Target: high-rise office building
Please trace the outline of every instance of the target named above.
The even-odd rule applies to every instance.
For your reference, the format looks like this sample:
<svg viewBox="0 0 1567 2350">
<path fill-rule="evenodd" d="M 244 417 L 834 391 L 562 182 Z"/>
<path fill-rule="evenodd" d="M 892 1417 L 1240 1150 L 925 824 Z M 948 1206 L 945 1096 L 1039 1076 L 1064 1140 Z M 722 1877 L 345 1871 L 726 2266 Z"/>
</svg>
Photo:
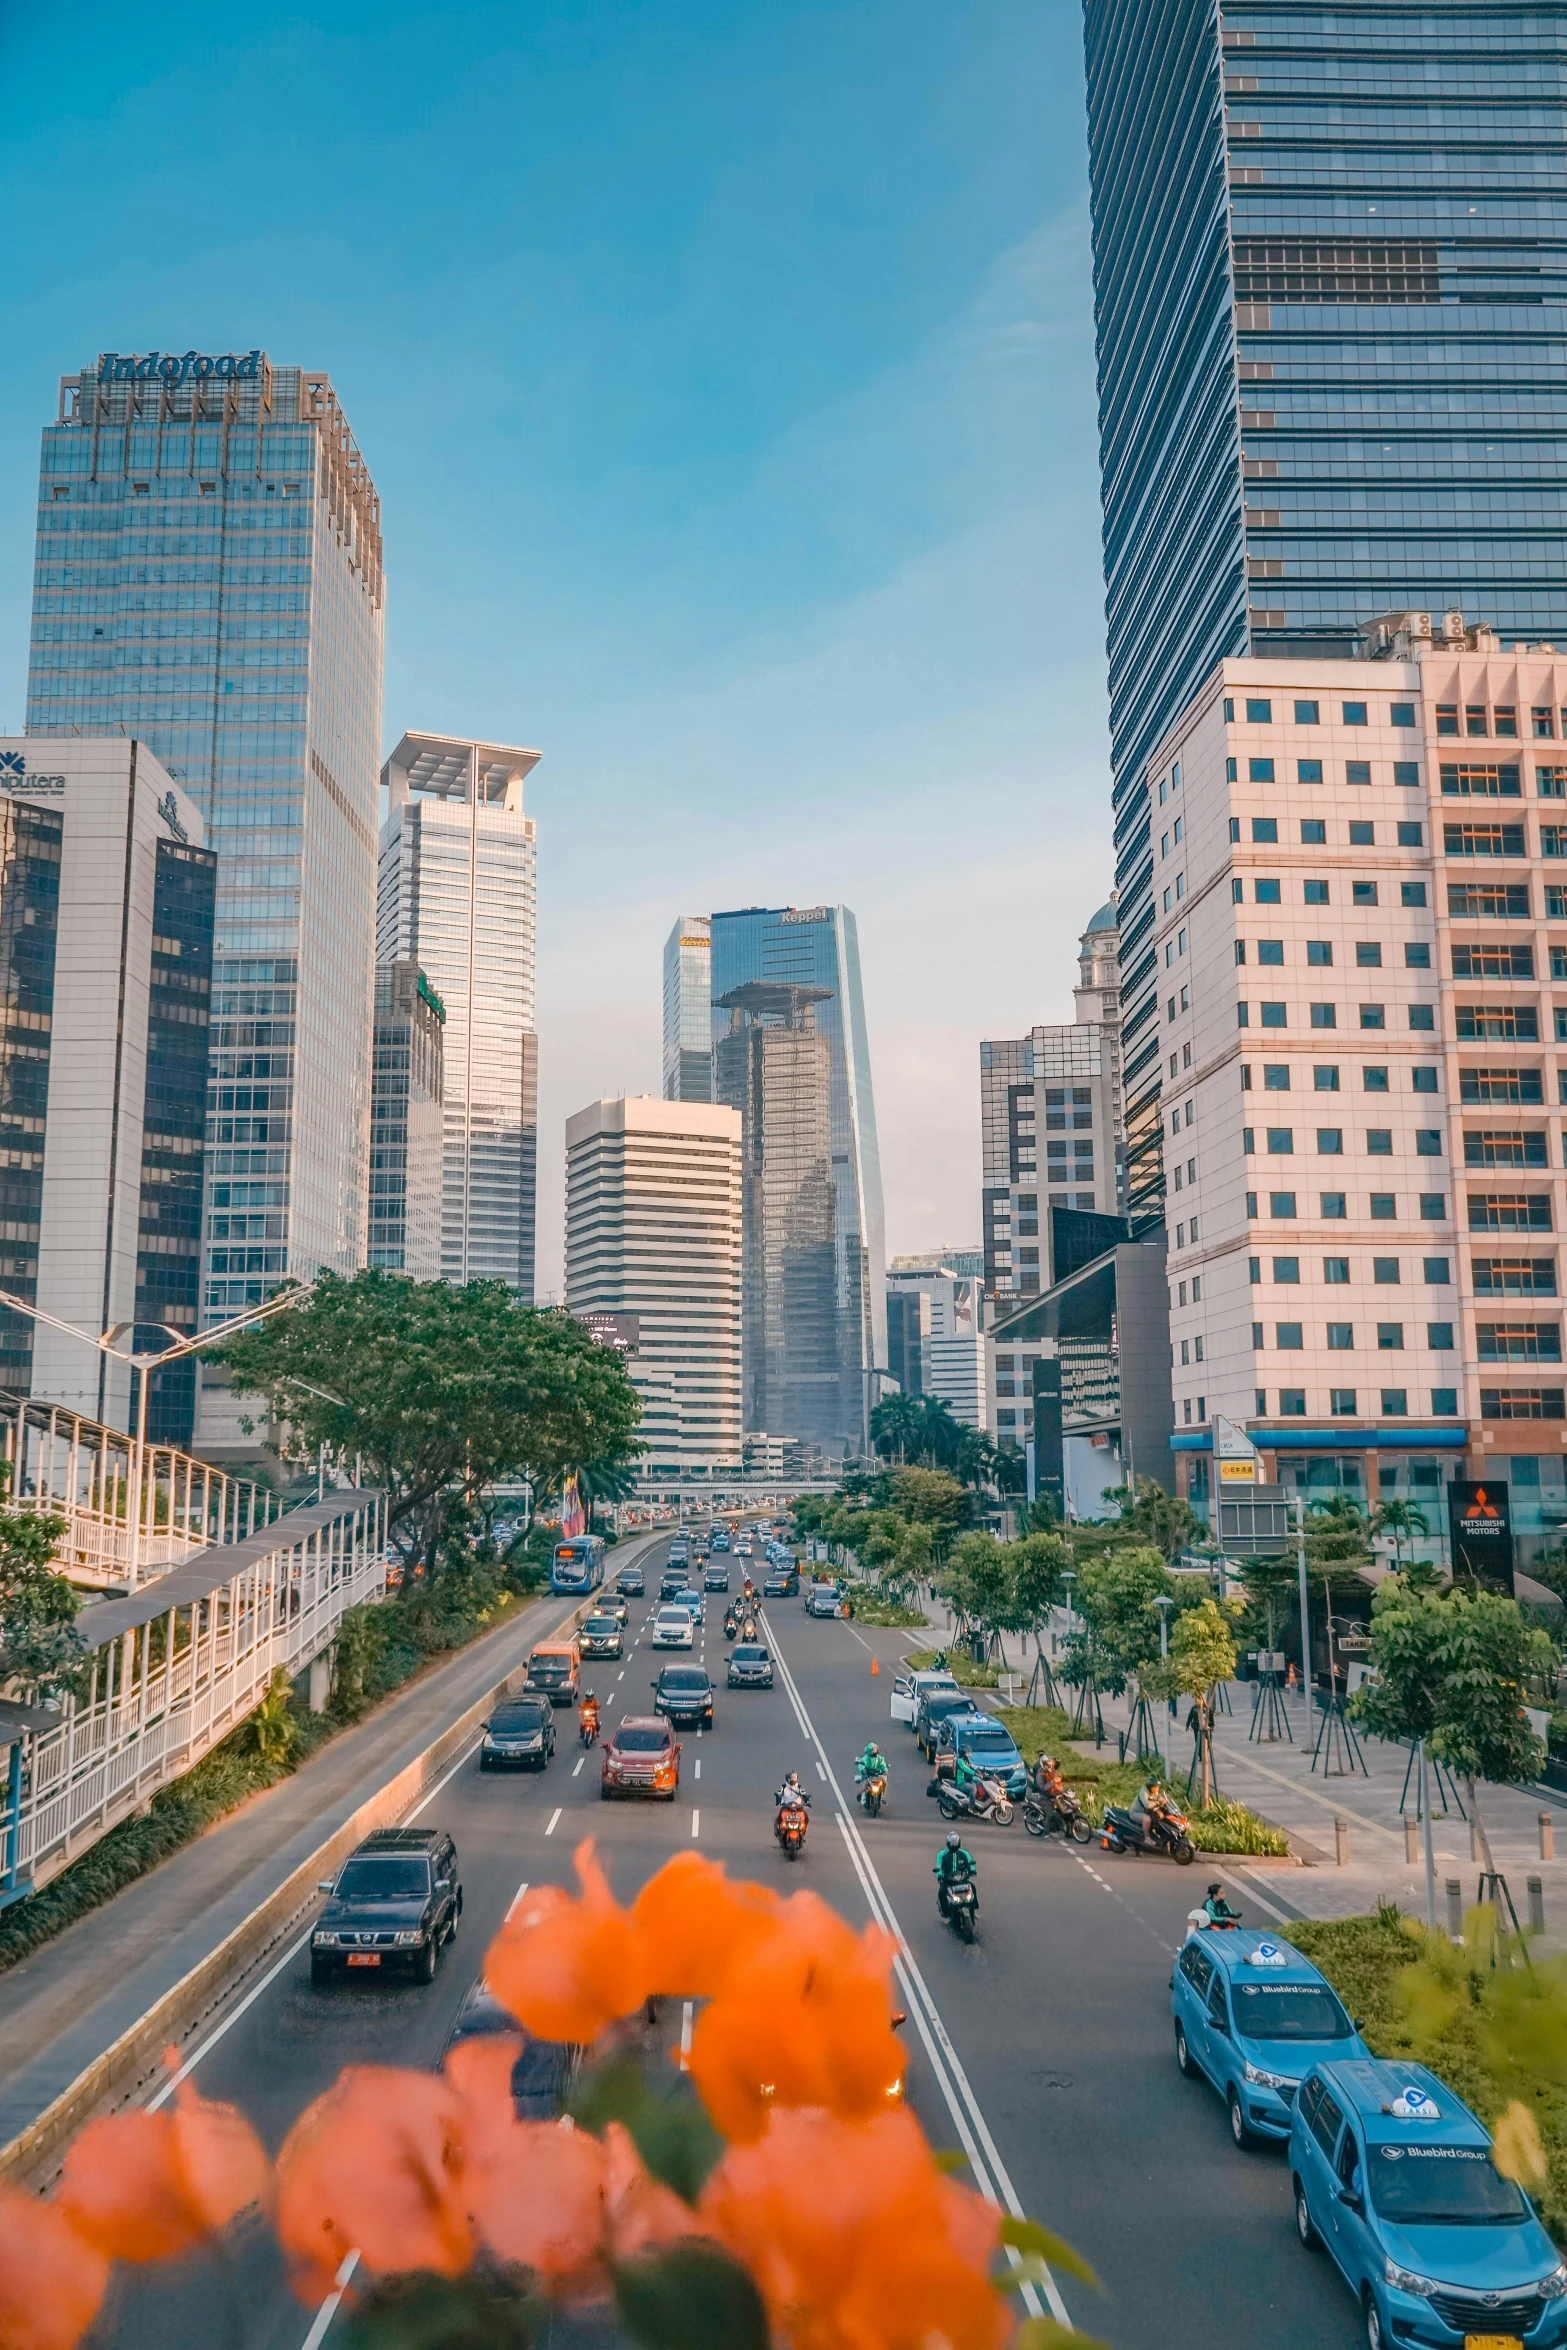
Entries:
<svg viewBox="0 0 1567 2350">
<path fill-rule="evenodd" d="M 754 908 L 711 915 L 713 1027 L 715 1050 L 730 1025 L 722 1000 L 749 982 L 826 991 L 814 1001 L 814 1027 L 826 1038 L 830 1057 L 830 1167 L 834 1194 L 835 1306 L 838 1324 L 837 1356 L 843 1391 L 834 1426 L 861 1450 L 866 1446 L 868 1415 L 880 1392 L 877 1374 L 886 1371 L 885 1254 L 882 1184 L 855 916 L 843 905 L 808 908 Z M 715 1075 L 715 1095 L 726 1096 Z"/>
<path fill-rule="evenodd" d="M 888 1272 L 887 1303 L 890 1333 L 896 1326 L 903 1369 L 899 1382 L 906 1392 L 926 1395 L 945 1402 L 959 1421 L 982 1430 L 990 1425 L 986 1369 L 985 1296 L 978 1263 L 971 1261 L 969 1270 L 937 1258 L 895 1258 Z M 979 1252 L 954 1252 L 976 1259 Z"/>
<path fill-rule="evenodd" d="M 57 421 L 44 429 L 26 724 L 28 736 L 136 736 L 199 809 L 219 864 L 209 1074 L 209 1176 L 202 1313 L 213 1321 L 261 1297 L 285 1275 L 352 1269 L 364 1260 L 383 632 L 382 546 L 378 497 L 328 377 L 251 353 L 109 355 L 63 380 Z M 236 1416 L 204 1373 L 200 1436 L 205 1450 L 243 1447 Z"/>
<path fill-rule="evenodd" d="M 709 918 L 704 915 L 679 915 L 665 943 L 663 968 L 663 1091 L 666 1099 L 704 1102 L 713 1100 L 711 1010 L 711 939 Z"/>
<path fill-rule="evenodd" d="M 1201 10 L 1185 0 L 1087 0 L 1085 16 L 1111 710 L 1131 1206 L 1135 1217 L 1164 1203 L 1153 850 L 1169 819 L 1148 801 L 1145 772 L 1154 747 L 1226 655 L 1352 657 L 1363 625 L 1389 609 L 1463 607 L 1507 638 L 1567 638 L 1563 516 L 1567 391 L 1557 359 L 1563 328 L 1563 100 L 1537 19 L 1517 0 L 1477 16 L 1336 8 L 1299 21 L 1260 5 Z"/>
<path fill-rule="evenodd" d="M 832 1452 L 857 1449 L 857 1421 L 845 1408 L 846 1385 L 839 1351 L 842 1332 L 836 1292 L 835 1191 L 831 1168 L 832 1049 L 814 1020 L 826 990 L 754 980 L 718 999 L 732 1025 L 715 1047 L 714 1074 L 719 1099 L 741 1114 L 744 1224 L 744 1404 L 746 1429 L 813 1440 Z"/>
<path fill-rule="evenodd" d="M 443 1100 L 443 1004 L 416 963 L 401 960 L 377 967 L 372 1077 L 368 1264 L 424 1281 L 441 1279 L 441 1236 L 444 1159 Z"/>
<path fill-rule="evenodd" d="M 204 846 L 201 814 L 141 742 L 116 736 L 105 740 L 0 739 L 0 987 L 7 1007 L 0 1051 L 0 1283 L 92 1340 L 121 1324 L 119 1343 L 153 1350 L 197 1328 L 216 859 Z M 8 1309 L 0 1312 L 0 1384 L 124 1428 L 133 1408 L 130 1367 L 66 1332 Z M 154 1443 L 190 1444 L 196 1391 L 189 1358 L 150 1379 L 147 1429 Z"/>
<path fill-rule="evenodd" d="M 733 1475 L 742 1460 L 741 1363 L 742 1293 L 741 1118 L 731 1107 L 642 1097 L 599 1100 L 567 1120 L 566 1294 L 568 1310 L 609 1334 L 624 1348 L 627 1370 L 642 1399 L 642 1475 Z"/>
<path fill-rule="evenodd" d="M 985 1040 L 980 1044 L 984 1275 L 987 1293 L 998 1306 L 1050 1286 L 1056 1277 L 1052 1208 L 1116 1215 L 1124 1202 L 1124 1164 L 1121 1140 L 1120 1040 L 1117 909 L 1109 902 L 1095 914 L 1080 940 L 1074 1024 L 1037 1027 L 1021 1039 Z"/>
<path fill-rule="evenodd" d="M 444 1006 L 444 1170 L 441 1272 L 450 1281 L 503 1278 L 525 1305 L 534 1297 L 537 1145 L 536 922 L 536 825 L 524 810 L 523 782 L 541 756 L 534 750 L 408 732 L 385 764 L 389 809 L 381 838 L 377 950 L 380 961 L 413 960 L 423 969 Z"/>
</svg>

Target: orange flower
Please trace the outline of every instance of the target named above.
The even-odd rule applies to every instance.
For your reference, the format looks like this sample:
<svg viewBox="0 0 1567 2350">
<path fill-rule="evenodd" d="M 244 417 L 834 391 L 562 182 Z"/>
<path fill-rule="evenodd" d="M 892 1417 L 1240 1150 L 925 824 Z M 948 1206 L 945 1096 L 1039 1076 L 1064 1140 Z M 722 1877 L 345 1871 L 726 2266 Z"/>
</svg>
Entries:
<svg viewBox="0 0 1567 2350">
<path fill-rule="evenodd" d="M 689 2068 L 713 2120 L 726 2137 L 744 2143 L 759 2136 L 773 2107 L 823 2107 L 844 2119 L 868 2119 L 882 2111 L 903 2070 L 903 2056 L 892 2031 L 889 1981 L 894 1949 L 890 1936 L 870 1925 L 858 1936 L 814 1894 L 798 1894 L 784 1905 L 778 1927 L 696 2021 Z"/>
<path fill-rule="evenodd" d="M 544 2039 L 590 2043 L 608 2023 L 634 2010 L 646 1996 L 637 1938 L 631 1917 L 616 1904 L 588 1839 L 579 1846 L 574 1858 L 583 1894 L 576 1900 L 556 1887 L 537 1886 L 516 1907 L 485 1955 L 485 1979 L 492 1991 L 529 2031 Z"/>
<path fill-rule="evenodd" d="M 752 1883 L 731 1884 L 722 1866 L 689 1852 L 674 1857 L 645 1885 L 630 1913 L 641 1940 L 647 1993 L 686 1998 L 712 1997 L 760 1944 L 775 1931 L 786 1906 L 772 1890 Z"/>
<path fill-rule="evenodd" d="M 346 2253 L 357 2248 L 363 2267 L 376 2275 L 423 2269 L 450 2276 L 468 2268 L 474 2248 L 461 2175 L 469 2111 L 452 2085 L 428 2074 L 377 2067 L 350 2067 L 294 2124 L 278 2157 L 278 2236 L 294 2270 L 295 2289 L 306 2301 L 324 2298 Z"/>
<path fill-rule="evenodd" d="M 731 2148 L 711 2175 L 701 2199 L 701 2214 L 758 2281 L 775 2332 L 796 2350 L 917 2350 L 937 2338 L 956 2350 L 1001 2350 L 1012 2329 L 1011 2314 L 987 2273 L 999 2240 L 999 2213 L 940 2174 L 911 2115 L 899 2107 L 870 2122 L 848 2125 L 820 2112 L 774 2111 L 759 2143 Z"/>
<path fill-rule="evenodd" d="M 682 2197 L 653 2177 L 644 2166 L 627 2129 L 613 2120 L 606 2126 L 604 2137 L 607 2218 L 612 2256 L 617 2263 L 694 2236 L 710 2236 L 712 2232 Z"/>
<path fill-rule="evenodd" d="M 174 2112 L 132 2111 L 88 2123 L 67 2152 L 56 2201 L 79 2235 L 105 2256 L 139 2263 L 181 2253 L 255 2204 L 271 2205 L 272 2169 L 254 2131 L 233 2106 L 203 2099 L 188 2079 L 180 2084 Z M 165 2062 L 179 2063 L 172 2050 Z"/>
<path fill-rule="evenodd" d="M 0 2183 L 0 2350 L 72 2350 L 94 2319 L 102 2303 L 110 2272 L 108 2259 L 80 2236 L 63 2210 L 16 2188 Z"/>
<path fill-rule="evenodd" d="M 518 2122 L 512 2099 L 510 2073 L 524 2043 L 518 2034 L 459 2042 L 446 2059 L 445 2076 L 464 2103 L 464 2195 L 474 2231 L 500 2258 L 532 2267 L 555 2289 L 603 2286 L 605 2150 L 598 2140 L 563 2123 Z"/>
</svg>

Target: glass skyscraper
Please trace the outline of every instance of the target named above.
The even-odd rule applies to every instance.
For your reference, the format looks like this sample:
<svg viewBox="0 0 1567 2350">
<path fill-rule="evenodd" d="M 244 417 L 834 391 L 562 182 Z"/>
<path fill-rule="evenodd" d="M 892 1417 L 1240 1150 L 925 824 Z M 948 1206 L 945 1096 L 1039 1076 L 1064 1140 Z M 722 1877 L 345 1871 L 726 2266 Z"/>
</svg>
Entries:
<svg viewBox="0 0 1567 2350">
<path fill-rule="evenodd" d="M 709 1102 L 714 1099 L 711 1027 L 711 939 L 708 915 L 678 915 L 666 941 L 663 962 L 663 1096 L 667 1100 Z"/>
<path fill-rule="evenodd" d="M 830 1139 L 835 1241 L 834 1281 L 840 1386 L 840 1428 L 858 1446 L 864 1442 L 868 1414 L 880 1391 L 873 1374 L 887 1369 L 883 1198 L 855 916 L 843 905 L 808 908 L 753 908 L 713 914 L 710 919 L 713 1045 L 729 1032 L 729 1012 L 720 1008 L 720 999 L 751 982 L 826 990 L 814 1006 L 814 1026 L 828 1041 L 830 1053 Z"/>
<path fill-rule="evenodd" d="M 1508 1 L 1486 9 L 1330 5 L 1304 12 L 1259 0 L 1216 10 L 1192 0 L 1084 0 L 1131 1211 L 1148 1214 L 1162 1203 L 1159 1018 L 1154 960 L 1150 759 L 1174 718 L 1226 654 L 1355 655 L 1364 625 L 1389 610 L 1457 608 L 1509 639 L 1567 636 L 1565 289 L 1567 192 L 1562 18 Z"/>
<path fill-rule="evenodd" d="M 522 1304 L 532 1305 L 535 1285 L 538 1047 L 535 998 L 537 855 L 536 823 L 523 809 L 524 782 L 541 755 L 536 751 L 412 731 L 403 736 L 385 765 L 388 811 L 380 846 L 377 952 L 382 963 L 406 958 L 421 966 L 444 1009 L 444 1139 L 439 1272 L 450 1281 L 505 1279 Z"/>
<path fill-rule="evenodd" d="M 32 736 L 133 735 L 144 741 L 201 810 L 219 866 L 214 938 L 203 1319 L 215 1320 L 260 1297 L 284 1276 L 364 1262 L 383 643 L 382 546 L 378 497 L 328 377 L 248 354 L 109 354 L 62 381 L 58 419 L 44 430 L 26 727 Z M 199 1441 L 239 1434 L 210 1424 L 205 1389 Z"/>
</svg>

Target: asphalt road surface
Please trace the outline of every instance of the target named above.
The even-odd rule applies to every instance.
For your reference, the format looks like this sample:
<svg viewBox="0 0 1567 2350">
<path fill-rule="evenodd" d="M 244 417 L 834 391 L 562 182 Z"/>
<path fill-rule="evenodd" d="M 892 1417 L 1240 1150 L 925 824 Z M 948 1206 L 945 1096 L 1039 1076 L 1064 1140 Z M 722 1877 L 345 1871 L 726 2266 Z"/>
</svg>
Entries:
<svg viewBox="0 0 1567 2350">
<path fill-rule="evenodd" d="M 557 1753 L 545 1774 L 481 1774 L 470 1752 L 421 1806 L 420 1819 L 455 1834 L 466 1897 L 461 1930 L 428 1988 L 365 1979 L 313 1990 L 302 1940 L 190 2051 L 201 2090 L 239 2103 L 274 2148 L 298 2114 L 351 2061 L 433 2066 L 490 1938 L 524 1885 L 573 1881 L 571 1850 L 591 1833 L 621 1899 L 692 1841 L 735 1873 L 819 1892 L 857 1926 L 871 1913 L 906 1938 L 899 1997 L 909 2013 L 909 2098 L 934 2144 L 963 2149 L 981 2187 L 1060 2232 L 1097 2270 L 1100 2291 L 1067 2277 L 1038 2302 L 1121 2350 L 1210 2350 L 1213 2341 L 1267 2342 L 1272 2350 L 1335 2350 L 1362 2340 L 1358 2314 L 1330 2262 L 1296 2245 L 1282 2151 L 1236 2152 L 1218 2096 L 1175 2070 L 1167 1982 L 1198 1872 L 1028 1838 L 1020 1824 L 966 1831 L 981 1871 L 979 1940 L 965 1948 L 937 1917 L 931 1868 L 944 1830 L 910 1734 L 889 1719 L 890 1665 L 907 1640 L 805 1615 L 799 1601 L 769 1602 L 764 1614 L 780 1669 L 773 1692 L 727 1692 L 719 1596 L 695 1648 L 718 1687 L 713 1731 L 686 1735 L 677 1801 L 600 1801 L 597 1754 L 583 1754 L 564 1710 Z M 305 2309 L 289 2293 L 271 2240 L 257 2227 L 217 2260 L 207 2253 L 143 2279 L 123 2274 L 101 2336 L 117 2350 L 224 2344 L 231 2350 L 333 2350 L 342 2333 L 330 2308 Z M 625 1660 L 584 1668 L 607 1714 L 647 1710 L 660 1657 L 645 1641 L 663 1549 L 643 1554 L 653 1598 L 632 1602 Z M 772 1839 L 772 1791 L 791 1767 L 814 1797 L 811 1833 L 799 1864 L 787 1864 Z M 875 1733 L 893 1766 L 888 1809 L 869 1822 L 853 1802 L 853 1757 Z"/>
</svg>

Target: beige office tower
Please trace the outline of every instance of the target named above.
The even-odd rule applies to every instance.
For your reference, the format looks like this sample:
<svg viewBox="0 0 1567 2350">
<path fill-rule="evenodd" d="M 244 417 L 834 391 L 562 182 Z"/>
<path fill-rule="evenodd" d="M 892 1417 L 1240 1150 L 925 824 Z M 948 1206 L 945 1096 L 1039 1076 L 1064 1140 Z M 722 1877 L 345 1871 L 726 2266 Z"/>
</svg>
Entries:
<svg viewBox="0 0 1567 2350">
<path fill-rule="evenodd" d="M 536 827 L 524 810 L 522 785 L 541 754 L 532 750 L 413 732 L 405 734 L 382 770 L 389 800 L 380 843 L 377 962 L 412 961 L 422 969 L 444 1008 L 444 1143 L 441 1212 L 441 1276 L 453 1282 L 503 1278 L 523 1304 L 534 1297 L 537 1131 L 537 1040 L 535 1020 Z"/>
<path fill-rule="evenodd" d="M 599 1099 L 568 1119 L 566 1130 L 566 1301 L 569 1312 L 615 1334 L 643 1403 L 644 1474 L 709 1476 L 738 1473 L 741 1465 L 741 1117 L 727 1106 L 639 1097 Z"/>
</svg>

